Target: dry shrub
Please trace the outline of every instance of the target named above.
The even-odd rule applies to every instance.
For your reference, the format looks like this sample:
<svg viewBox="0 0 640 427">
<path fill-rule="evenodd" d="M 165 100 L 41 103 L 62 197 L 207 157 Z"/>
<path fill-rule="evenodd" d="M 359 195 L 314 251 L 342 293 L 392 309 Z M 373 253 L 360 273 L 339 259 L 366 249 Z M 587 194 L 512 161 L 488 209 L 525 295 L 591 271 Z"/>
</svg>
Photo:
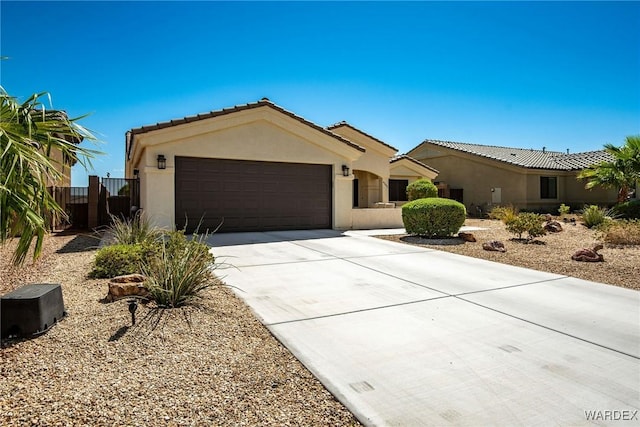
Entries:
<svg viewBox="0 0 640 427">
<path fill-rule="evenodd" d="M 512 205 L 508 205 L 504 206 L 497 206 L 491 209 L 489 213 L 489 219 L 496 219 L 501 221 L 506 224 L 512 221 L 516 218 L 518 214 L 518 210 Z"/>
<path fill-rule="evenodd" d="M 599 230 L 599 237 L 606 243 L 612 245 L 640 245 L 640 220 L 623 220 L 609 221 L 605 222 Z"/>
</svg>

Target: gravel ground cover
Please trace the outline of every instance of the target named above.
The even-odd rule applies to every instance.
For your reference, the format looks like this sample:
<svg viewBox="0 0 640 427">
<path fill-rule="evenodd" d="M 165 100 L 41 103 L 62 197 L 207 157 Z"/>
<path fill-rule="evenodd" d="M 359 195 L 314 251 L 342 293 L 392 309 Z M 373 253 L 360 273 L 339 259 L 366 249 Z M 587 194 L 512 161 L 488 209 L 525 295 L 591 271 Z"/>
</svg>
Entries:
<svg viewBox="0 0 640 427">
<path fill-rule="evenodd" d="M 482 228 L 482 230 L 472 231 L 478 242 L 465 242 L 458 238 L 436 240 L 424 239 L 416 236 L 400 235 L 377 236 L 384 239 L 441 250 L 462 255 L 569 276 L 602 283 L 640 290 L 640 246 L 606 246 L 598 252 L 604 256 L 604 262 L 580 262 L 571 260 L 571 256 L 576 250 L 591 246 L 598 241 L 595 231 L 585 227 L 578 222 L 576 225 L 562 223 L 563 231 L 545 235 L 528 244 L 512 240 L 515 236 L 507 232 L 501 221 L 487 219 L 466 219 L 465 226 Z M 507 251 L 503 253 L 483 250 L 482 243 L 492 240 L 498 240 L 504 243 Z"/>
<path fill-rule="evenodd" d="M 0 351 L 0 425 L 76 426 L 179 425 L 219 426 L 224 425 L 336 426 L 360 425 L 350 412 L 341 404 L 260 323 L 245 304 L 225 287 L 212 288 L 199 306 L 160 312 L 149 305 L 138 308 L 136 325 L 131 327 L 131 318 L 125 300 L 108 304 L 101 301 L 107 293 L 107 281 L 85 278 L 95 254 L 96 240 L 86 235 L 48 235 L 42 259 L 35 264 L 16 269 L 9 266 L 13 241 L 0 248 L 0 296 L 26 283 L 61 283 L 68 316 L 43 335 L 30 340 L 4 341 Z"/>
</svg>

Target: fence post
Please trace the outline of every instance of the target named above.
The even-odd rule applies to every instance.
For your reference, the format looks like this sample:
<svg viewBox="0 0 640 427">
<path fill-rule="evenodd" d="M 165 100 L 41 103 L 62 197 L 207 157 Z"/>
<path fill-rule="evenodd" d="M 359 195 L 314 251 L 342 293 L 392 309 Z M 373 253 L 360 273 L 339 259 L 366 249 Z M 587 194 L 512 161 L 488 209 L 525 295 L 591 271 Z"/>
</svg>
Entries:
<svg viewBox="0 0 640 427">
<path fill-rule="evenodd" d="M 87 224 L 89 229 L 95 229 L 98 225 L 98 208 L 100 189 L 100 182 L 98 176 L 91 175 L 89 176 L 88 199 L 88 215 Z"/>
</svg>

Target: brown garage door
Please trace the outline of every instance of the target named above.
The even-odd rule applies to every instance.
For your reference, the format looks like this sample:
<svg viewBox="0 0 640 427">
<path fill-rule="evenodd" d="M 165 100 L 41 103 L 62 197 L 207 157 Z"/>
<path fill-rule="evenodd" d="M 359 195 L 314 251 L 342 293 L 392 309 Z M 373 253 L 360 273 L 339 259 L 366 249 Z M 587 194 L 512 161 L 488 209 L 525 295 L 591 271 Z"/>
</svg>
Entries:
<svg viewBox="0 0 640 427">
<path fill-rule="evenodd" d="M 330 165 L 248 161 L 183 157 L 176 157 L 175 190 L 175 213 L 177 229 L 183 228 L 187 217 L 187 230 L 191 232 L 202 218 L 201 231 L 214 229 L 222 222 L 222 226 L 219 231 L 254 231 L 331 228 L 332 201 L 332 170 Z"/>
</svg>

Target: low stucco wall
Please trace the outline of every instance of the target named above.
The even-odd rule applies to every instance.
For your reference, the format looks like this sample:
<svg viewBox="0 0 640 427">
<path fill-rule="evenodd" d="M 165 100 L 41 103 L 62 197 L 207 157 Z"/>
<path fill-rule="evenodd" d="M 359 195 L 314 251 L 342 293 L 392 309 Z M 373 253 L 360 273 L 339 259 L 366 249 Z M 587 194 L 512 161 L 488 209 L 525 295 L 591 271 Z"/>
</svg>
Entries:
<svg viewBox="0 0 640 427">
<path fill-rule="evenodd" d="M 404 226 L 402 219 L 402 208 L 358 208 L 356 209 L 352 209 L 352 229 L 358 230 L 359 229 L 399 228 L 403 228 Z"/>
</svg>

